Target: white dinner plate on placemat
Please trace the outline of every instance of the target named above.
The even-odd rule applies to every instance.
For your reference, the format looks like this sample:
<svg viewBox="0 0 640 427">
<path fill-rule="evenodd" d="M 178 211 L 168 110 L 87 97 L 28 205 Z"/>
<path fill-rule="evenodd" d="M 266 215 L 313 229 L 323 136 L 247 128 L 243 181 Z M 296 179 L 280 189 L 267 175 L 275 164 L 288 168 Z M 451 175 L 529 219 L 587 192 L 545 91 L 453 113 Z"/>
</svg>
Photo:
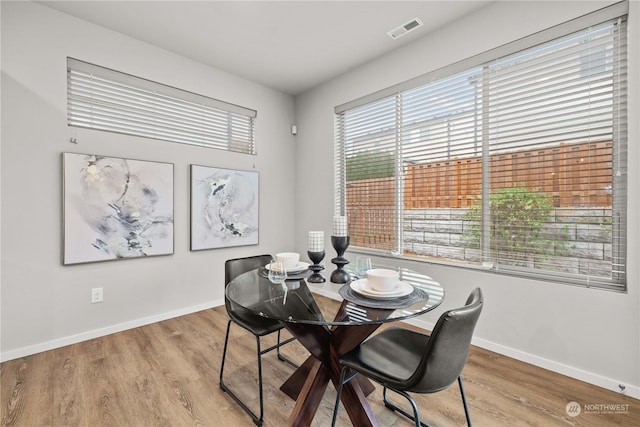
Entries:
<svg viewBox="0 0 640 427">
<path fill-rule="evenodd" d="M 289 268 L 286 269 L 287 273 L 296 273 L 304 271 L 308 269 L 309 265 L 309 263 L 303 262 L 299 262 L 296 266 Z M 270 269 L 270 264 L 268 264 L 264 266 L 267 271 Z"/>
<path fill-rule="evenodd" d="M 371 288 L 367 280 L 368 279 L 360 279 L 351 282 L 350 286 L 353 291 L 361 295 L 371 298 L 385 299 L 402 297 L 411 294 L 413 291 L 413 286 L 407 283 L 398 280 L 396 287 L 389 291 L 384 292 L 375 290 Z"/>
</svg>

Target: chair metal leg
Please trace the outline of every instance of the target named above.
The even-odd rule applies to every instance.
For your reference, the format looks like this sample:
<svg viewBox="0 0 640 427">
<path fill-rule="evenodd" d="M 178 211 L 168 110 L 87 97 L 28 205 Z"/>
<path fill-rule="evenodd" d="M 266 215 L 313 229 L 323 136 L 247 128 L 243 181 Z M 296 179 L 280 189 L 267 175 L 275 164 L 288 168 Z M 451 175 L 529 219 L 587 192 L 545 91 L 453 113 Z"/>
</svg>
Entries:
<svg viewBox="0 0 640 427">
<path fill-rule="evenodd" d="M 259 397 L 260 409 L 259 416 L 255 413 L 243 402 L 237 396 L 224 382 L 223 377 L 231 325 L 233 321 L 229 320 L 227 325 L 227 329 L 226 333 L 220 372 L 220 388 L 231 396 L 235 402 L 239 404 L 245 412 L 249 414 L 253 421 L 257 426 L 261 426 L 263 423 L 264 408 L 263 397 L 262 365 L 261 358 L 262 355 L 275 349 L 277 351 L 278 359 L 289 364 L 295 368 L 299 367 L 296 363 L 282 355 L 280 351 L 281 346 L 295 340 L 293 337 L 281 342 L 280 331 L 277 332 L 277 344 L 262 350 L 260 337 L 256 336 L 257 355 L 258 363 L 258 379 Z"/>
<path fill-rule="evenodd" d="M 397 406 L 390 401 L 387 396 L 387 387 L 383 387 L 383 400 L 386 407 L 394 411 L 399 413 L 415 422 L 416 427 L 430 427 L 420 420 L 419 412 L 416 404 L 413 398 L 407 393 L 403 391 L 392 389 L 391 390 L 401 395 L 407 399 L 410 403 L 412 407 L 413 411 L 413 416 L 403 409 Z"/>
<path fill-rule="evenodd" d="M 340 404 L 343 387 L 346 384 L 358 375 L 358 371 L 352 371 L 350 375 L 346 376 L 349 368 L 347 366 L 343 366 L 340 377 L 337 391 L 336 402 L 334 408 L 333 418 L 332 423 L 332 427 L 334 427 L 337 419 L 337 414 L 339 410 L 339 404 Z"/>
<path fill-rule="evenodd" d="M 289 364 L 290 365 L 295 368 L 299 368 L 299 365 L 283 355 L 282 354 L 280 350 L 281 346 L 285 345 L 286 344 L 295 340 L 295 337 L 292 337 L 286 340 L 281 342 L 281 332 L 282 331 L 278 330 L 277 335 L 277 339 L 276 350 L 278 359 Z"/>
<path fill-rule="evenodd" d="M 259 393 L 260 415 L 256 421 L 255 415 L 251 414 L 257 426 L 261 426 L 263 422 L 263 390 L 262 371 L 262 367 L 261 358 L 262 358 L 260 337 L 256 336 L 257 353 L 258 369 L 258 385 Z"/>
<path fill-rule="evenodd" d="M 260 427 L 263 423 L 263 402 L 262 379 L 262 369 L 260 343 L 260 337 L 256 336 L 257 346 L 258 370 L 259 399 L 260 401 L 260 416 L 258 416 L 224 383 L 223 375 L 229 336 L 232 321 L 229 320 L 225 339 L 225 343 L 223 351 L 223 356 L 221 365 L 220 380 L 220 388 L 230 396 L 252 419 L 256 426 Z"/>
<path fill-rule="evenodd" d="M 460 390 L 466 418 L 467 424 L 468 427 L 472 427 L 470 416 L 466 399 L 464 391 L 463 384 L 461 376 L 458 376 L 458 382 Z"/>
<path fill-rule="evenodd" d="M 339 382 L 338 387 L 336 401 L 335 403 L 333 415 L 332 422 L 331 426 L 334 427 L 337 419 L 337 415 L 339 408 L 343 386 L 349 380 L 345 381 L 345 378 L 347 367 L 343 366 L 341 373 Z"/>
<path fill-rule="evenodd" d="M 225 341 L 223 349 L 223 353 L 220 372 L 220 385 L 223 390 L 225 389 L 223 381 L 223 375 L 226 357 L 229 336 L 231 323 L 231 320 L 229 320 L 227 326 Z"/>
</svg>

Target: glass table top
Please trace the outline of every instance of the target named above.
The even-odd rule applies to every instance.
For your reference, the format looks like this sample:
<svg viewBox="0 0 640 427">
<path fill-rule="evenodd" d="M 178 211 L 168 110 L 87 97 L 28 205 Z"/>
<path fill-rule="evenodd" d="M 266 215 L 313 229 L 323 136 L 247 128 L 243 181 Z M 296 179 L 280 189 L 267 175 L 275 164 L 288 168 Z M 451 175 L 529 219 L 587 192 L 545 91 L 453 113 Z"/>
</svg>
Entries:
<svg viewBox="0 0 640 427">
<path fill-rule="evenodd" d="M 406 319 L 418 316 L 436 308 L 444 299 L 444 289 L 435 281 L 428 276 L 405 268 L 393 268 L 399 272 L 403 290 L 408 284 L 412 288 L 411 293 L 399 292 L 399 296 L 370 297 L 358 292 L 357 280 L 344 284 L 329 283 L 307 283 L 308 272 L 280 285 L 269 282 L 265 270 L 261 268 L 239 275 L 226 286 L 226 297 L 236 310 L 240 307 L 260 316 L 281 321 L 295 323 L 327 325 L 353 325 L 376 324 Z M 317 298 L 318 294 L 325 295 L 336 295 L 343 300 L 342 306 L 327 298 Z"/>
</svg>

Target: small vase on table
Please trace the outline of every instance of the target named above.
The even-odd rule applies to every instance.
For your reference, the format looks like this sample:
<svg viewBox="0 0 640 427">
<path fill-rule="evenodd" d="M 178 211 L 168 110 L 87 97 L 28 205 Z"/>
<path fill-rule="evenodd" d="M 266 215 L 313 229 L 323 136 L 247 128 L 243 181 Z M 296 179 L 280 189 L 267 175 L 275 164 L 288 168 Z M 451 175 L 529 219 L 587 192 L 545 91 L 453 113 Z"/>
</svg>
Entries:
<svg viewBox="0 0 640 427">
<path fill-rule="evenodd" d="M 324 266 L 319 263 L 324 259 L 325 255 L 325 251 L 313 252 L 309 251 L 307 252 L 309 259 L 314 263 L 308 267 L 313 273 L 307 278 L 307 282 L 312 283 L 323 283 L 327 280 L 320 274 L 320 271 L 324 270 Z"/>
<path fill-rule="evenodd" d="M 324 231 L 310 231 L 309 233 L 308 258 L 314 263 L 308 267 L 313 272 L 307 280 L 310 283 L 324 283 L 326 280 L 320 273 L 325 267 L 319 263 L 325 258 L 324 243 Z"/>
<path fill-rule="evenodd" d="M 348 264 L 349 260 L 344 257 L 344 253 L 349 245 L 349 237 L 347 231 L 346 216 L 336 216 L 334 219 L 334 235 L 331 236 L 331 241 L 332 245 L 337 252 L 337 256 L 330 261 L 338 267 L 332 272 L 330 280 L 334 283 L 348 283 L 351 279 L 349 274 L 344 269 L 344 265 Z"/>
</svg>

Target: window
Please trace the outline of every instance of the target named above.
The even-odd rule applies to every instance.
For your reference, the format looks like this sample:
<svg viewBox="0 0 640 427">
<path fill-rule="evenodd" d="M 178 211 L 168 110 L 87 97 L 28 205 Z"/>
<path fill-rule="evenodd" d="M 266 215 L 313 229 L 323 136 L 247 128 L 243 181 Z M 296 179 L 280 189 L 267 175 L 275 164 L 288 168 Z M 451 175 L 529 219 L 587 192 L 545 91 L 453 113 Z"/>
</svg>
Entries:
<svg viewBox="0 0 640 427">
<path fill-rule="evenodd" d="M 74 59 L 67 58 L 68 125 L 168 141 L 195 145 L 255 155 L 254 136 L 255 111 L 105 68 Z"/>
<path fill-rule="evenodd" d="M 522 49 L 523 40 L 508 46 L 336 108 L 336 213 L 348 215 L 351 246 L 415 259 L 476 266 L 502 273 L 621 290 L 626 288 L 626 30 L 626 16 L 602 20 L 602 11 L 548 31 L 542 44 L 539 33 Z M 603 12 L 620 16 L 619 9 Z"/>
</svg>

